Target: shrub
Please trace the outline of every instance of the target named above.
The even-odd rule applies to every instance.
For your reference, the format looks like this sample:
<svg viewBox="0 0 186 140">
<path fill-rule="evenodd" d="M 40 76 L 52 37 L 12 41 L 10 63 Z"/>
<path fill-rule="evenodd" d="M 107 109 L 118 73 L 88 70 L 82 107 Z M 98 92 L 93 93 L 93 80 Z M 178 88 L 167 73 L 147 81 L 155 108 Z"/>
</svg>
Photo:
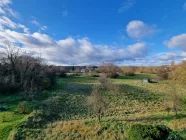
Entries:
<svg viewBox="0 0 186 140">
<path fill-rule="evenodd" d="M 178 134 L 174 132 L 170 129 L 167 127 L 162 125 L 160 126 L 144 125 L 136 124 L 138 125 L 133 125 L 129 128 L 128 135 L 128 139 L 131 140 L 182 140 L 182 139 Z"/>
<path fill-rule="evenodd" d="M 2 122 L 10 122 L 12 119 L 13 114 L 9 112 L 4 113 L 2 115 L 2 119 L 1 117 Z"/>
<path fill-rule="evenodd" d="M 23 101 L 19 103 L 18 107 L 17 112 L 21 114 L 28 114 L 32 112 L 32 108 L 31 103 L 30 105 L 27 101 Z"/>
<path fill-rule="evenodd" d="M 92 77 L 100 77 L 99 73 L 94 73 L 96 72 L 92 73 L 89 73 L 89 76 Z"/>
<path fill-rule="evenodd" d="M 1 87 L 0 85 L 0 93 L 13 93 L 17 92 L 20 88 L 20 86 L 16 85 L 18 84 L 13 85 L 0 83 Z"/>
<path fill-rule="evenodd" d="M 99 68 L 100 72 L 105 73 L 107 76 L 107 78 L 116 78 L 120 75 L 116 74 L 120 71 L 119 67 L 112 63 L 103 63 Z"/>
<path fill-rule="evenodd" d="M 107 76 L 107 78 L 117 78 L 119 75 L 116 73 L 108 73 Z"/>
<path fill-rule="evenodd" d="M 54 72 L 50 71 L 46 72 L 44 79 L 43 77 L 43 82 L 42 87 L 44 90 L 47 89 L 49 89 L 55 86 L 56 82 L 56 76 Z"/>
<path fill-rule="evenodd" d="M 110 90 L 111 90 L 113 86 L 111 85 L 113 85 L 111 81 L 107 78 L 103 76 L 102 75 L 99 79 L 99 81 L 103 89 Z"/>
<path fill-rule="evenodd" d="M 102 77 L 107 78 L 117 78 L 119 75 L 116 73 L 101 73 L 100 72 L 99 77 L 104 78 Z"/>
<path fill-rule="evenodd" d="M 184 102 L 186 105 L 186 95 L 184 98 Z"/>
<path fill-rule="evenodd" d="M 168 72 L 165 71 L 167 70 L 161 69 L 159 71 L 158 69 L 156 76 L 158 80 L 167 80 L 168 78 Z"/>
<path fill-rule="evenodd" d="M 45 89 L 49 89 L 51 86 L 51 82 L 49 78 L 45 78 L 43 81 L 43 88 Z"/>
<path fill-rule="evenodd" d="M 121 67 L 120 70 L 123 75 L 128 76 L 134 76 L 135 74 L 135 68 L 133 67 Z"/>
<path fill-rule="evenodd" d="M 101 85 L 102 89 L 109 91 L 111 93 L 115 94 L 119 94 L 121 91 L 120 86 L 112 83 L 113 82 L 109 79 L 105 77 L 107 76 L 101 75 L 99 79 L 99 81 Z"/>
<path fill-rule="evenodd" d="M 134 76 L 136 74 L 133 72 L 125 72 L 124 75 L 127 76 Z"/>
<path fill-rule="evenodd" d="M 56 75 L 60 77 L 66 77 L 68 75 L 63 71 L 60 72 L 56 74 Z"/>
<path fill-rule="evenodd" d="M 71 76 L 82 76 L 82 73 L 73 73 L 71 74 L 69 75 Z"/>
<path fill-rule="evenodd" d="M 108 102 L 106 96 L 103 95 L 102 90 L 100 87 L 101 86 L 95 85 L 93 88 L 93 90 L 90 97 L 88 102 L 90 106 L 90 110 L 96 115 L 97 115 L 99 121 L 101 120 L 102 116 L 103 116 L 105 111 L 107 110 L 108 106 Z"/>
</svg>

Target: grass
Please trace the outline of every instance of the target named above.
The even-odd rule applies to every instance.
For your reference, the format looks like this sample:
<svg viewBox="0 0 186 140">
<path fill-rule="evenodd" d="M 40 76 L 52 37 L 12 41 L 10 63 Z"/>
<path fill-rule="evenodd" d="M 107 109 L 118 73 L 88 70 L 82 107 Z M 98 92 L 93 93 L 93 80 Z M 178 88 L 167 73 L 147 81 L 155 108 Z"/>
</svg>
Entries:
<svg viewBox="0 0 186 140">
<path fill-rule="evenodd" d="M 21 122 L 26 115 L 18 114 L 16 112 L 17 107 L 20 101 L 24 100 L 23 99 L 20 95 L 15 94 L 11 95 L 7 94 L 9 95 L 0 95 L 0 106 L 7 105 L 8 105 L 9 108 L 8 111 L 6 111 L 0 112 L 0 140 L 7 140 L 8 137 L 11 131 L 12 130 L 13 130 L 16 125 Z"/>
<path fill-rule="evenodd" d="M 27 139 L 56 139 L 60 137 L 62 139 L 117 139 L 126 139 L 128 127 L 134 124 L 155 124 L 153 125 L 162 124 L 168 126 L 172 129 L 178 131 L 186 140 L 186 110 L 183 109 L 178 112 L 178 116 L 175 117 L 174 113 L 172 111 L 169 116 L 164 108 L 165 104 L 172 103 L 166 98 L 170 96 L 169 89 L 169 85 L 165 82 L 144 84 L 141 80 L 144 78 L 154 78 L 154 74 L 141 74 L 139 73 L 134 76 L 121 76 L 116 79 L 112 79 L 112 82 L 120 87 L 121 93 L 117 95 L 106 91 L 105 95 L 108 99 L 109 103 L 109 109 L 105 113 L 103 119 L 99 122 L 94 115 L 90 115 L 86 106 L 86 99 L 90 96 L 93 84 L 98 84 L 98 78 L 94 77 L 86 77 L 82 76 L 61 78 L 57 79 L 56 89 L 40 92 L 41 98 L 38 98 L 40 104 L 48 102 L 52 103 L 49 105 L 46 104 L 46 108 L 51 110 L 51 112 L 58 111 L 56 112 L 62 116 L 60 118 L 54 119 L 56 116 L 49 118 L 53 118 L 52 120 L 48 120 L 44 124 L 44 128 L 39 127 L 33 128 L 26 126 L 22 128 L 21 132 L 27 136 Z M 9 113 L 10 121 L 5 123 L 0 123 L 0 133 L 2 133 L 2 138 L 6 140 L 11 130 L 13 130 L 17 123 L 20 123 L 26 115 L 15 114 L 18 103 L 23 99 L 17 95 L 7 95 L 0 98 L 4 100 L 4 103 L 9 105 L 10 109 L 8 112 L 0 112 L 0 118 L 2 118 L 3 113 Z M 36 116 L 34 121 L 44 120 L 43 116 Z M 186 96 L 185 91 L 178 91 L 180 92 Z M 24 122 L 27 124 L 28 120 Z"/>
</svg>

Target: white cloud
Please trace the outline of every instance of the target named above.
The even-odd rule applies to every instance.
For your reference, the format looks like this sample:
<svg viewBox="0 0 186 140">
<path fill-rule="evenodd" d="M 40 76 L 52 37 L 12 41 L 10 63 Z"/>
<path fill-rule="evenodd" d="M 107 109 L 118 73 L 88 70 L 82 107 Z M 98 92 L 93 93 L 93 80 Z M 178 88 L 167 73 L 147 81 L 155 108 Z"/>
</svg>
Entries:
<svg viewBox="0 0 186 140">
<path fill-rule="evenodd" d="M 40 26 L 39 22 L 34 19 L 31 21 L 31 23 L 37 25 L 35 26 Z"/>
<path fill-rule="evenodd" d="M 42 30 L 44 31 L 47 30 L 48 27 L 46 26 L 42 26 L 41 29 Z"/>
<path fill-rule="evenodd" d="M 96 45 L 92 44 L 88 38 L 83 38 L 75 39 L 70 37 L 62 40 L 55 40 L 50 37 L 50 36 L 36 32 L 32 34 L 28 34 L 16 32 L 8 29 L 3 32 L 1 30 L 0 35 L 0 40 L 11 40 L 14 42 L 20 43 L 25 47 L 23 48 L 32 51 L 36 53 L 41 53 L 41 56 L 46 60 L 52 63 L 65 64 L 71 65 L 86 64 L 98 64 L 101 62 L 106 61 L 110 61 L 117 62 L 127 60 L 131 60 L 135 61 L 138 58 L 142 58 L 146 56 L 147 54 L 147 47 L 145 43 L 143 43 L 143 42 L 116 49 L 111 46 L 105 45 Z"/>
<path fill-rule="evenodd" d="M 48 27 L 44 25 L 42 25 L 35 19 L 34 18 L 31 22 L 31 23 L 36 25 L 39 29 L 39 30 L 43 30 L 43 31 L 47 30 Z"/>
<path fill-rule="evenodd" d="M 19 13 L 18 13 L 11 8 L 10 5 L 12 4 L 12 0 L 0 0 L 0 14 L 8 16 L 10 16 L 18 18 L 19 17 Z"/>
<path fill-rule="evenodd" d="M 0 18 L 0 30 L 4 30 L 6 28 L 15 29 L 19 29 L 17 28 L 24 29 L 22 30 L 26 33 L 29 33 L 29 28 L 28 28 L 23 25 L 19 23 L 16 23 L 10 20 L 8 17 L 3 16 L 1 17 Z"/>
<path fill-rule="evenodd" d="M 165 53 L 160 53 L 162 54 L 158 55 L 158 59 L 162 61 L 174 60 L 182 57 L 180 54 L 176 53 L 167 52 Z"/>
<path fill-rule="evenodd" d="M 0 6 L 0 14 L 5 14 L 5 12 Z"/>
<path fill-rule="evenodd" d="M 77 39 L 70 37 L 63 39 L 59 40 L 55 40 L 47 34 L 43 34 L 39 32 L 29 33 L 29 28 L 22 24 L 13 22 L 11 19 L 6 16 L 3 11 L 7 12 L 7 9 L 11 3 L 11 0 L 0 0 L 0 13 L 5 15 L 0 16 L 0 42 L 7 41 L 13 42 L 21 44 L 23 50 L 28 50 L 33 52 L 36 54 L 41 54 L 41 58 L 42 57 L 49 62 L 54 64 L 75 65 L 79 65 L 98 64 L 104 61 L 106 62 L 110 61 L 115 62 L 132 61 L 136 61 L 147 56 L 147 45 L 143 42 L 138 43 L 123 47 L 117 48 L 107 45 L 98 44 L 94 44 L 86 37 Z M 33 19 L 32 23 L 39 27 L 40 30 L 46 30 L 47 26 L 41 25 L 37 20 Z"/>
<path fill-rule="evenodd" d="M 120 8 L 118 9 L 118 13 L 121 13 L 126 11 L 131 8 L 135 5 L 135 0 L 124 0 L 126 1 L 122 3 Z"/>
<path fill-rule="evenodd" d="M 164 40 L 164 44 L 170 48 L 176 48 L 176 47 L 180 48 L 184 51 L 186 51 L 186 34 L 180 34 L 182 35 L 175 36 L 170 39 L 171 40 L 165 41 Z"/>
<path fill-rule="evenodd" d="M 129 22 L 127 26 L 126 27 L 126 31 L 128 35 L 129 36 L 133 38 L 142 38 L 146 36 L 151 35 L 154 33 L 154 28 L 150 26 L 139 20 L 134 20 L 130 22 Z"/>
<path fill-rule="evenodd" d="M 5 6 L 12 3 L 12 1 L 10 0 L 0 0 L 0 6 Z"/>
<path fill-rule="evenodd" d="M 174 60 L 177 65 L 179 63 L 186 59 L 186 53 L 179 51 L 175 52 L 165 52 L 154 54 L 154 55 L 152 54 L 146 57 L 148 58 L 147 62 L 142 65 L 158 66 L 165 65 L 170 65 L 173 60 Z"/>
</svg>

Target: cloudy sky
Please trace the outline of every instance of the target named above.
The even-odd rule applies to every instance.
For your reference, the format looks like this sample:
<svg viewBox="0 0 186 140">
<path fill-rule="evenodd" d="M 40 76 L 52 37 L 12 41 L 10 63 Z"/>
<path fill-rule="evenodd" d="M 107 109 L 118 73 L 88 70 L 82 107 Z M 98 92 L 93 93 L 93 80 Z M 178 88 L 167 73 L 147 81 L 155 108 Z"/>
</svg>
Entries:
<svg viewBox="0 0 186 140">
<path fill-rule="evenodd" d="M 119 65 L 156 65 L 169 64 L 173 59 L 178 63 L 185 59 L 186 61 L 186 0 L 103 0 L 0 0 L 0 40 L 1 44 L 5 41 L 14 42 L 20 45 L 22 49 L 28 50 L 40 55 L 49 63 L 59 65 L 84 65 L 99 64 L 103 62 L 114 62 Z M 2 47 L 0 47 L 0 51 L 2 51 Z"/>
</svg>

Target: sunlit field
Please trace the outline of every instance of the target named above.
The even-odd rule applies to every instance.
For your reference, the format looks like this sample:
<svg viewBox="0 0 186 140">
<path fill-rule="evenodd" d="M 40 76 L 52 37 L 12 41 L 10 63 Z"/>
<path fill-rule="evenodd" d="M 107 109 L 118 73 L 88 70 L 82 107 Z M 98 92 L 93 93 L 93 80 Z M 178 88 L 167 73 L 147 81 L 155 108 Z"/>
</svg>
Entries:
<svg viewBox="0 0 186 140">
<path fill-rule="evenodd" d="M 179 106 L 178 115 L 176 116 L 173 110 L 167 111 L 167 106 L 171 105 L 173 101 L 169 100 L 170 92 L 170 88 L 167 82 L 163 81 L 156 83 L 143 83 L 142 78 L 153 78 L 154 74 L 137 74 L 134 76 L 120 76 L 116 79 L 112 79 L 112 83 L 120 87 L 120 92 L 116 93 L 111 91 L 104 93 L 109 102 L 109 106 L 102 118 L 99 122 L 95 114 L 90 114 L 87 105 L 87 99 L 91 94 L 93 85 L 99 84 L 98 77 L 87 77 L 83 76 L 58 78 L 56 87 L 52 90 L 48 90 L 38 93 L 38 97 L 33 101 L 28 102 L 35 109 L 29 114 L 21 114 L 16 111 L 21 108 L 18 105 L 20 101 L 23 101 L 20 94 L 8 95 L 1 96 L 0 105 L 7 104 L 10 108 L 8 111 L 0 112 L 0 139 L 4 140 L 13 138 L 22 139 L 54 139 L 108 139 L 127 139 L 127 132 L 130 126 L 136 124 L 165 125 L 181 134 L 186 139 L 186 112 L 184 104 Z M 178 87 L 180 93 L 186 98 L 186 92 Z"/>
</svg>

